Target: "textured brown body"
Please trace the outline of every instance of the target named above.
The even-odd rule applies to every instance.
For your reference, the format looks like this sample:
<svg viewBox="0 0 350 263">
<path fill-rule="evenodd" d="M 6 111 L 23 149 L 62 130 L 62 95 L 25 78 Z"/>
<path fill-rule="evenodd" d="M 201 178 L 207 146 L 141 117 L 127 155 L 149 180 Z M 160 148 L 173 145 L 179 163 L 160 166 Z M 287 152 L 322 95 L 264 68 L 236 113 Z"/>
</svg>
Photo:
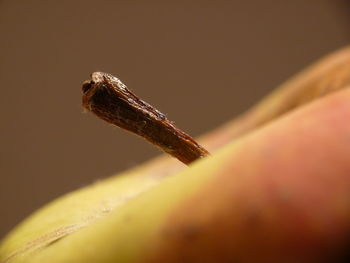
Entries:
<svg viewBox="0 0 350 263">
<path fill-rule="evenodd" d="M 92 112 L 102 119 L 117 126 L 134 133 L 142 137 L 178 159 L 184 163 L 189 164 L 199 158 L 206 157 L 209 153 L 192 138 L 188 135 L 173 125 L 166 117 L 166 116 L 150 105 L 140 99 L 135 95 L 118 79 L 110 74 L 100 72 L 96 72 L 91 75 L 91 81 L 84 82 L 83 87 L 83 106 L 88 110 Z"/>
</svg>

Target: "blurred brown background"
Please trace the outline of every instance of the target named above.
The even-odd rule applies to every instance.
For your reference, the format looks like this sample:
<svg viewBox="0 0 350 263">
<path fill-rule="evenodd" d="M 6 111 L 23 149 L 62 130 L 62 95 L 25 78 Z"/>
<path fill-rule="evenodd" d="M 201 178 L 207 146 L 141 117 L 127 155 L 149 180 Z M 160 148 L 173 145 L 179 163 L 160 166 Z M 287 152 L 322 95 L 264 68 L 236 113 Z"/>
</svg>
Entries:
<svg viewBox="0 0 350 263">
<path fill-rule="evenodd" d="M 296 72 L 321 56 L 348 43 L 350 38 L 349 33 L 348 7 L 345 1 L 336 0 L 197 1 L 24 1 L 0 1 L 0 71 L 1 89 L 0 104 L 1 126 L 0 237 L 35 209 L 62 194 L 142 162 L 159 153 L 156 149 L 138 138 L 110 126 L 91 115 L 82 113 L 80 83 L 89 77 L 90 73 L 97 70 L 109 72 L 118 76 L 138 95 L 159 108 L 186 131 L 195 136 L 212 129 L 242 112 L 277 85 Z"/>
</svg>

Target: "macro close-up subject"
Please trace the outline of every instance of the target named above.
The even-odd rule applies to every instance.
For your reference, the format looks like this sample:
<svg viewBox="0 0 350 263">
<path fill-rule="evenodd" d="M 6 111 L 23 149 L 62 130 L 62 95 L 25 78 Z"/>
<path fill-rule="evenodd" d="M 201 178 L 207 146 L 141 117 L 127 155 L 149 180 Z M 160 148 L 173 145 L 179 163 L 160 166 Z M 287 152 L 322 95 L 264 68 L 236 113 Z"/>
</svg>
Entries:
<svg viewBox="0 0 350 263">
<path fill-rule="evenodd" d="M 2 138 L 0 200 L 1 204 L 0 229 L 0 263 L 164 263 L 211 263 L 350 262 L 350 89 L 350 4 L 344 0 L 280 1 L 89 1 L 0 0 L 0 57 Z"/>
</svg>

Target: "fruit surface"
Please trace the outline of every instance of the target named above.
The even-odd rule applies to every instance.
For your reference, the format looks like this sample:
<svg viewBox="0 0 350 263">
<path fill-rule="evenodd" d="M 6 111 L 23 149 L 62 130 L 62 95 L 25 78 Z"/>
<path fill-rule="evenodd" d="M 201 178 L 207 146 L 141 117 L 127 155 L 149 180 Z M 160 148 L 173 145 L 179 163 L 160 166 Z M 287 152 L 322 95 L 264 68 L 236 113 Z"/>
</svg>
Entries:
<svg viewBox="0 0 350 263">
<path fill-rule="evenodd" d="M 161 157 L 122 174 L 97 183 L 64 196 L 44 207 L 27 219 L 9 234 L 0 247 L 0 259 L 4 262 L 229 262 L 236 260 L 240 262 L 305 262 L 316 261 L 336 252 L 343 238 L 347 237 L 349 226 L 350 188 L 349 184 L 350 168 L 346 156 L 350 156 L 350 89 L 346 87 L 350 82 L 350 49 L 344 49 L 324 59 L 289 81 L 242 117 L 225 125 L 202 139 L 202 144 L 215 154 L 186 168 L 173 159 Z M 331 92 L 335 93 L 318 99 Z"/>
</svg>

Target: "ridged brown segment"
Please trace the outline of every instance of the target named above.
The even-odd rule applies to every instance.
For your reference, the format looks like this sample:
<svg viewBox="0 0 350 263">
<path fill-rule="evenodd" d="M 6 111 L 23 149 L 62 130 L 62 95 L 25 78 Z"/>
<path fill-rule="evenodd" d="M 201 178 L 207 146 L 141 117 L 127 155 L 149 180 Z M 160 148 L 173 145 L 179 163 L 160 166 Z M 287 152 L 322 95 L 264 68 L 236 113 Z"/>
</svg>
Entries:
<svg viewBox="0 0 350 263">
<path fill-rule="evenodd" d="M 91 75 L 91 80 L 85 81 L 82 88 L 83 92 L 83 106 L 88 110 L 92 112 L 100 118 L 108 122 L 142 137 L 151 143 L 161 148 L 162 150 L 178 159 L 187 165 L 196 160 L 205 157 L 209 155 L 208 151 L 201 146 L 190 136 L 176 127 L 172 122 L 167 119 L 165 115 L 149 104 L 140 99 L 134 94 L 117 78 L 109 74 L 100 72 L 96 72 Z"/>
</svg>

